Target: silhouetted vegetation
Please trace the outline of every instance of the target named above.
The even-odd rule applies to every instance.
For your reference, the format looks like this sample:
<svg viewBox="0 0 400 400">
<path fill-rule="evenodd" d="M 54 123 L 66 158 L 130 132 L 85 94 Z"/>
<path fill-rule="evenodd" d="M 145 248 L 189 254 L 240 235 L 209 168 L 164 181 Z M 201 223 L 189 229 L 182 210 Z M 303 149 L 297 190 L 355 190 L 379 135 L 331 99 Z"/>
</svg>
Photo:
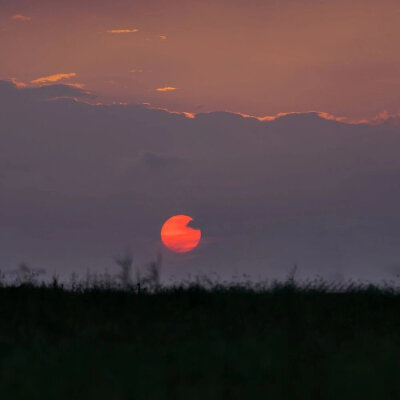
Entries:
<svg viewBox="0 0 400 400">
<path fill-rule="evenodd" d="M 130 260 L 120 258 L 121 275 L 116 279 L 106 274 L 79 281 L 75 275 L 69 283 L 61 284 L 56 279 L 46 284 L 39 284 L 36 277 L 2 285 L 0 289 L 0 393 L 2 399 L 94 399 L 98 400 L 141 399 L 325 399 L 400 399 L 400 294 L 393 286 L 376 286 L 351 283 L 344 286 L 329 285 L 321 280 L 296 284 L 293 270 L 285 283 L 215 283 L 205 278 L 171 287 L 162 287 L 159 280 L 159 260 L 155 261 L 141 280 L 130 278 Z"/>
</svg>

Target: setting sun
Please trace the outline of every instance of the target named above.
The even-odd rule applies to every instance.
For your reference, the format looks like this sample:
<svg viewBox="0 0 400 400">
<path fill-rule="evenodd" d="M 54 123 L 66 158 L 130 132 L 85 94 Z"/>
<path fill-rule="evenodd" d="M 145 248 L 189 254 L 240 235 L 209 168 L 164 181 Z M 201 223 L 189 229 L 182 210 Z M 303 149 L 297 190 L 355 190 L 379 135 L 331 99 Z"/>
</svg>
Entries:
<svg viewBox="0 0 400 400">
<path fill-rule="evenodd" d="M 201 230 L 192 228 L 187 226 L 189 222 L 193 221 L 193 218 L 186 215 L 175 215 L 167 220 L 163 225 L 161 231 L 161 238 L 164 245 L 169 249 L 175 252 L 182 253 L 188 252 L 198 246 L 201 238 Z"/>
</svg>

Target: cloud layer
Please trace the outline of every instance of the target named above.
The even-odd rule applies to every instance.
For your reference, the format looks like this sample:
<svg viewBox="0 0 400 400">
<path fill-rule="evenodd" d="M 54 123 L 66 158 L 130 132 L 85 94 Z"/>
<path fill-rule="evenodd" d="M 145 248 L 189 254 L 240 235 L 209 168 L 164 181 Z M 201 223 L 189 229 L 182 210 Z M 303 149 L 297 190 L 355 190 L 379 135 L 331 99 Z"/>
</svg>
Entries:
<svg viewBox="0 0 400 400">
<path fill-rule="evenodd" d="M 286 115 L 267 122 L 223 112 L 198 114 L 193 118 L 135 105 L 91 105 L 65 97 L 82 97 L 86 93 L 78 88 L 62 85 L 51 85 L 40 88 L 18 88 L 9 82 L 0 82 L 1 141 L 5 150 L 0 161 L 0 236 L 3 265 L 10 267 L 23 260 L 60 274 L 78 271 L 112 269 L 112 257 L 129 246 L 133 249 L 138 264 L 152 258 L 160 243 L 159 230 L 165 219 L 174 214 L 187 214 L 194 218 L 193 226 L 202 229 L 204 239 L 198 249 L 182 257 L 165 252 L 164 276 L 214 271 L 223 276 L 245 273 L 267 277 L 283 277 L 296 262 L 300 276 L 320 274 L 332 278 L 353 276 L 377 279 L 388 278 L 399 268 L 400 198 L 400 174 L 398 120 L 388 119 L 379 125 L 349 124 L 323 118 L 315 113 Z M 55 102 L 46 99 L 64 96 Z"/>
</svg>

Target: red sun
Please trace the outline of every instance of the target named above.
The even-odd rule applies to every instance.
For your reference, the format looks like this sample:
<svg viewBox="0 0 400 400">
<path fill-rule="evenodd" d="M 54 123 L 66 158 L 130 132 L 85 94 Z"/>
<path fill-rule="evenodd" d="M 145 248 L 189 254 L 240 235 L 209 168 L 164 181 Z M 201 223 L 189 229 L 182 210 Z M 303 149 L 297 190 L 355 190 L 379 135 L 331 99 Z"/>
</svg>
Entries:
<svg viewBox="0 0 400 400">
<path fill-rule="evenodd" d="M 192 228 L 187 226 L 190 221 L 194 219 L 186 215 L 175 215 L 168 219 L 163 225 L 161 231 L 161 238 L 164 245 L 171 250 L 175 252 L 182 253 L 188 252 L 195 248 L 199 244 L 201 237 L 201 230 Z"/>
</svg>

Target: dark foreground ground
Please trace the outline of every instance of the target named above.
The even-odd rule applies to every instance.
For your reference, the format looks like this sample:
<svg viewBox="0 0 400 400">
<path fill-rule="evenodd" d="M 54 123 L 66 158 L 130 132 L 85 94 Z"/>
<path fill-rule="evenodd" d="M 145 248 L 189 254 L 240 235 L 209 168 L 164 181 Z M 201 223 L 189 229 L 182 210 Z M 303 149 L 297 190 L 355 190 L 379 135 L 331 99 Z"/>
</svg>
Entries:
<svg viewBox="0 0 400 400">
<path fill-rule="evenodd" d="M 203 400 L 222 399 L 322 399 L 326 400 L 363 399 L 400 399 L 400 295 L 374 289 L 350 289 L 345 293 L 327 293 L 322 289 L 299 290 L 290 285 L 259 292 L 244 288 L 218 288 L 208 291 L 197 287 L 167 290 L 152 294 L 108 290 L 66 291 L 59 288 L 37 288 L 26 286 L 0 289 L 0 397 L 5 400 L 30 399 L 94 399 L 98 400 L 141 399 Z"/>
</svg>

